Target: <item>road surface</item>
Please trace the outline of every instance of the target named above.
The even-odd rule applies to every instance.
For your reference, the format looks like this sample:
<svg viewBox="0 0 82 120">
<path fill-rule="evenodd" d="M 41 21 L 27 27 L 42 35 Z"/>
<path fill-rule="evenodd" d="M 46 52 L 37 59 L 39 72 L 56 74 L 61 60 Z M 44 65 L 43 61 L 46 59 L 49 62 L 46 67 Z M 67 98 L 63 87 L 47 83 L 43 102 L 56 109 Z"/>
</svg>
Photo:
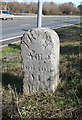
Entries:
<svg viewBox="0 0 82 120">
<path fill-rule="evenodd" d="M 17 36 L 23 35 L 26 31 L 31 29 L 37 27 L 37 17 L 30 17 L 28 18 L 15 18 L 14 20 L 8 19 L 10 20 L 6 20 L 4 21 L 0 20 L 0 27 L 1 25 L 0 31 L 2 31 L 2 36 L 0 36 L 1 39 L 0 40 L 1 40 Z M 78 16 L 73 17 L 75 16 L 53 16 L 49 17 L 51 16 L 45 16 L 47 17 L 43 17 L 42 20 L 42 27 L 48 27 L 52 29 L 56 29 L 69 26 L 76 24 L 79 24 L 80 22 L 80 17 Z"/>
</svg>

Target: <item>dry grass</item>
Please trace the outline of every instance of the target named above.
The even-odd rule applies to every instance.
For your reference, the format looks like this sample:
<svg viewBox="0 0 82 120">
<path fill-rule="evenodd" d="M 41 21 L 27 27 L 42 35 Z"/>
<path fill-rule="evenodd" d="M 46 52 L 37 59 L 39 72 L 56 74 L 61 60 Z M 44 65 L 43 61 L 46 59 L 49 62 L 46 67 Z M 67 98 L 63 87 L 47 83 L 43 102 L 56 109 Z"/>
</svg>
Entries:
<svg viewBox="0 0 82 120">
<path fill-rule="evenodd" d="M 3 65 L 3 70 L 2 68 L 3 74 L 3 120 L 14 119 L 30 119 L 46 120 L 59 119 L 67 119 L 72 120 L 70 119 L 77 120 L 81 120 L 81 101 L 82 95 L 81 97 L 82 85 L 80 79 L 80 59 L 79 55 L 80 49 L 79 44 L 80 46 L 80 30 L 78 26 L 73 26 L 75 27 L 71 27 L 63 29 L 57 30 L 58 35 L 59 33 L 60 39 L 60 79 L 61 81 L 55 93 L 52 93 L 52 94 L 48 92 L 46 93 L 38 93 L 31 95 L 26 96 L 22 93 L 23 79 L 23 74 L 21 66 L 20 47 L 20 45 L 19 44 L 15 45 L 17 44 L 4 48 L 3 47 L 2 53 L 3 51 L 3 59 L 2 57 Z M 13 51 L 16 50 L 15 52 Z M 8 53 L 7 51 L 8 49 Z"/>
</svg>

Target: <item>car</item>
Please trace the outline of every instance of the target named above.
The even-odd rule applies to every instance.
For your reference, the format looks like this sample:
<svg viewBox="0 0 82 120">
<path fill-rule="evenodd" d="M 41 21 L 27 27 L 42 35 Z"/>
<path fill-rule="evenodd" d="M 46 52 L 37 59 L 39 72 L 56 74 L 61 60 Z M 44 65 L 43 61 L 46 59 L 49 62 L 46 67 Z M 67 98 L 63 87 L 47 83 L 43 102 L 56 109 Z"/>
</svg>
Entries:
<svg viewBox="0 0 82 120">
<path fill-rule="evenodd" d="M 8 11 L 4 10 L 0 10 L 0 18 L 2 18 L 2 20 L 7 20 L 9 18 L 14 19 L 14 15 Z"/>
</svg>

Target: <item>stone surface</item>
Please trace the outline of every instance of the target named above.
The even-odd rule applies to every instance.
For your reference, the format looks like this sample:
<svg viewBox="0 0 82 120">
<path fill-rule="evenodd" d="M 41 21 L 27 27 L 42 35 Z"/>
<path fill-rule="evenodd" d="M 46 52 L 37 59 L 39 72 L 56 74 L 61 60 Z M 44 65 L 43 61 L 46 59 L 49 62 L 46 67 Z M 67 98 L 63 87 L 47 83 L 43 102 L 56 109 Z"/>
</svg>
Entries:
<svg viewBox="0 0 82 120">
<path fill-rule="evenodd" d="M 55 91 L 59 81 L 59 38 L 56 32 L 48 28 L 36 28 L 29 31 L 27 31 L 24 35 L 21 42 L 21 47 L 22 63 L 24 74 L 24 78 L 23 82 L 24 94 L 31 93 L 38 91 L 44 91 L 48 90 L 53 92 Z"/>
</svg>

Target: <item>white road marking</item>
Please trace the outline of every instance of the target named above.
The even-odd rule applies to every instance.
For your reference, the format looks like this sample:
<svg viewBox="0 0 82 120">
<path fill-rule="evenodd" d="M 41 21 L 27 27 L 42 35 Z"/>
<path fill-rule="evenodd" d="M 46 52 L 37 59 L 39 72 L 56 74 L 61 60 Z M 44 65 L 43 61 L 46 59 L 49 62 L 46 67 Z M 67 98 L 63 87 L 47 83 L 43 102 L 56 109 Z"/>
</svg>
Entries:
<svg viewBox="0 0 82 120">
<path fill-rule="evenodd" d="M 24 35 L 20 35 L 20 36 L 13 37 L 1 40 L 0 41 L 1 42 L 7 41 L 18 38 L 20 38 Z M 56 27 L 56 30 L 58 28 L 70 26 L 75 25 L 73 24 L 67 24 L 69 25 L 65 25 Z"/>
<path fill-rule="evenodd" d="M 4 47 L 9 46 L 7 45 L 9 44 L 0 46 L 0 49 Z M 21 42 L 20 41 L 20 40 L 18 41 L 11 43 L 14 44 Z"/>
<path fill-rule="evenodd" d="M 20 36 L 13 37 L 1 40 L 0 41 L 1 42 L 7 41 L 18 38 L 22 37 L 24 35 L 20 35 Z"/>
<path fill-rule="evenodd" d="M 55 29 L 57 29 L 70 26 L 75 25 L 73 24 L 70 24 L 66 25 L 55 27 Z"/>
<path fill-rule="evenodd" d="M 68 25 L 63 25 L 63 27 L 75 25 L 73 24 L 66 24 Z"/>
</svg>

